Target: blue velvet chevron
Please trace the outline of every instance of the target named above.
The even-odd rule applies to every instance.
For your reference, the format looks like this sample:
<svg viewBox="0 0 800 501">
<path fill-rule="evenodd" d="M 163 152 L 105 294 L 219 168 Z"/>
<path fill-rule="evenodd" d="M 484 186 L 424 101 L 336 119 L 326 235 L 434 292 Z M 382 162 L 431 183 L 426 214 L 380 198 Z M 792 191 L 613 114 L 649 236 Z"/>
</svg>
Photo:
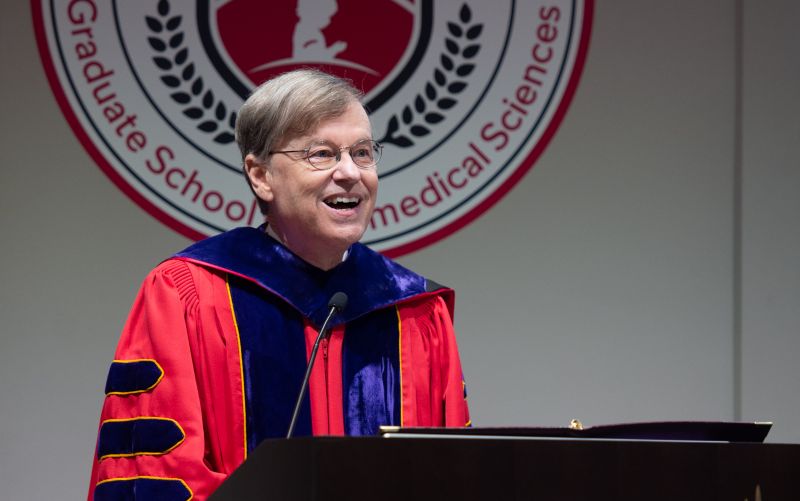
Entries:
<svg viewBox="0 0 800 501">
<path fill-rule="evenodd" d="M 163 375 L 163 371 L 154 360 L 134 360 L 130 361 L 118 360 L 113 362 L 109 370 L 105 390 L 105 394 L 129 394 L 145 392 L 153 388 L 160 380 Z"/>
<path fill-rule="evenodd" d="M 185 483 L 177 479 L 143 478 L 109 480 L 98 483 L 94 493 L 94 501 L 186 501 L 192 498 L 192 493 L 188 488 Z"/>
<path fill-rule="evenodd" d="M 169 451 L 184 440 L 185 434 L 175 421 L 168 419 L 147 417 L 122 420 L 115 420 L 103 422 L 99 431 L 97 451 L 98 460 L 107 457 L 119 457 L 123 456 L 163 454 Z"/>
</svg>

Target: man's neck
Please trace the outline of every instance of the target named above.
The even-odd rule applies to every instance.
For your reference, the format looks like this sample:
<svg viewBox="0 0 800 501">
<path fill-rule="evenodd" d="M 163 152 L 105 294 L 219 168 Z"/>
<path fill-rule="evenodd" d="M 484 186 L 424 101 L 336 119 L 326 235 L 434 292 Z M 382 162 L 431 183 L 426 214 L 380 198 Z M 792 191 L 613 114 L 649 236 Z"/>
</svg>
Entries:
<svg viewBox="0 0 800 501">
<path fill-rule="evenodd" d="M 346 248 L 342 254 L 337 253 L 328 253 L 321 255 L 317 252 L 312 252 L 310 248 L 306 251 L 291 245 L 283 238 L 267 223 L 266 229 L 266 233 L 271 237 L 279 242 L 296 255 L 308 263 L 322 270 L 326 271 L 332 269 L 342 262 L 346 260 L 350 250 Z"/>
</svg>

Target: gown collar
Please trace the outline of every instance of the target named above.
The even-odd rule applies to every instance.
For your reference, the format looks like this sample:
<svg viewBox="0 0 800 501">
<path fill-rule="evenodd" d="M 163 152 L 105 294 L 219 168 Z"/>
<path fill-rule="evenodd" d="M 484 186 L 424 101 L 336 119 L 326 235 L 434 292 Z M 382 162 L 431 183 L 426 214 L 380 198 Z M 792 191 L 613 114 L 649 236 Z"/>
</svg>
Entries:
<svg viewBox="0 0 800 501">
<path fill-rule="evenodd" d="M 433 283 L 359 243 L 351 246 L 343 262 L 327 271 L 314 267 L 300 258 L 260 228 L 242 227 L 202 240 L 177 253 L 172 257 L 236 275 L 251 281 L 287 302 L 316 325 L 320 326 L 328 312 L 327 302 L 335 292 L 344 292 L 348 297 L 347 308 L 333 317 L 331 327 L 348 322 L 365 314 L 429 292 L 429 288 Z"/>
</svg>

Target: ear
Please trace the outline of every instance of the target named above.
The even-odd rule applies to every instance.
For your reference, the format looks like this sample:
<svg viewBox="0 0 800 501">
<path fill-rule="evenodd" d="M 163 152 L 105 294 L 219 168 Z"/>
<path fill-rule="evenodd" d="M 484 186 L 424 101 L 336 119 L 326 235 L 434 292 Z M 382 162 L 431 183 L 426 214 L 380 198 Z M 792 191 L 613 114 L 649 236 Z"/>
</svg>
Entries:
<svg viewBox="0 0 800 501">
<path fill-rule="evenodd" d="M 266 164 L 259 162 L 257 158 L 253 154 L 249 154 L 245 157 L 244 164 L 244 169 L 254 192 L 259 198 L 268 203 L 272 201 L 273 197 L 271 172 Z"/>
</svg>

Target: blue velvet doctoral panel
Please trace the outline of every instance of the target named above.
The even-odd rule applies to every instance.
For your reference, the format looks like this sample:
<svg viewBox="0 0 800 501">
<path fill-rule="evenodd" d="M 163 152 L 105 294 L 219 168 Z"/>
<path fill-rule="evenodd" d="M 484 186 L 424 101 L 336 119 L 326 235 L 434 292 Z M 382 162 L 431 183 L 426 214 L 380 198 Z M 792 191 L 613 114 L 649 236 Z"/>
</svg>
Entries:
<svg viewBox="0 0 800 501">
<path fill-rule="evenodd" d="M 305 371 L 307 358 L 306 354 L 303 319 L 300 314 L 280 298 L 267 293 L 256 284 L 238 277 L 229 275 L 229 282 L 234 312 L 239 330 L 244 380 L 247 440 L 248 454 L 264 439 L 282 437 L 286 435 Z M 295 430 L 295 436 L 311 436 L 310 401 L 307 394 L 302 404 Z"/>
<path fill-rule="evenodd" d="M 344 423 L 345 433 L 349 435 L 376 435 L 381 425 L 400 425 L 400 408 L 401 400 L 398 317 L 395 307 L 389 307 L 377 311 L 355 320 L 346 326 L 344 338 L 342 360 L 342 383 Z"/>
<path fill-rule="evenodd" d="M 264 439 L 285 436 L 295 401 L 299 392 L 307 362 L 303 318 L 279 298 L 267 293 L 256 285 L 238 277 L 230 276 L 229 281 L 234 310 L 240 335 L 246 400 L 247 447 L 250 452 Z M 399 336 L 397 314 L 393 306 L 366 315 L 347 324 L 344 337 L 342 359 L 342 403 L 345 432 L 350 435 L 374 435 L 380 426 L 399 424 L 400 408 Z M 311 436 L 310 401 L 307 394 L 303 401 L 295 432 L 296 436 Z"/>
</svg>

